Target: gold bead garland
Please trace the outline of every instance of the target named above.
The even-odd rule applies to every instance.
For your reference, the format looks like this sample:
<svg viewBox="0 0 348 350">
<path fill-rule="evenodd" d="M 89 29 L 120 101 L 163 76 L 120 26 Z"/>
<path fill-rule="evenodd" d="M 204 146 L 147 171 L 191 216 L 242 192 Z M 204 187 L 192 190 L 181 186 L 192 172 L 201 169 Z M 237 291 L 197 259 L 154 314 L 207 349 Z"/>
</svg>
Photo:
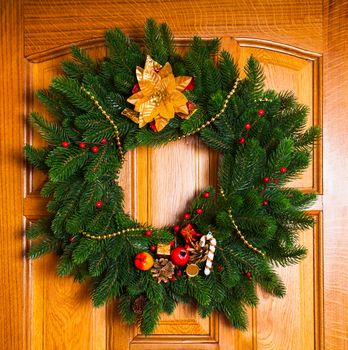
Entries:
<svg viewBox="0 0 348 350">
<path fill-rule="evenodd" d="M 116 141 L 120 156 L 122 162 L 124 161 L 125 155 L 123 150 L 122 147 L 119 130 L 116 124 L 112 119 L 109 114 L 105 111 L 96 98 L 92 93 L 83 86 L 81 86 L 81 90 L 85 92 L 90 98 L 100 111 L 110 123 L 112 126 L 114 130 Z"/>
<path fill-rule="evenodd" d="M 125 234 L 131 232 L 141 231 L 145 231 L 147 229 L 141 228 L 126 228 L 128 229 L 123 229 L 119 231 L 113 233 L 102 235 L 96 235 L 83 231 L 81 231 L 81 234 L 86 237 L 93 240 L 102 240 L 106 239 L 113 238 L 122 234 Z"/>
<path fill-rule="evenodd" d="M 260 254 L 264 257 L 265 255 L 266 254 L 259 249 L 255 247 L 250 243 L 247 240 L 243 234 L 242 234 L 235 221 L 232 214 L 232 210 L 230 207 L 228 210 L 228 215 L 232 224 L 235 229 L 237 233 L 237 234 L 245 245 L 250 249 Z M 226 198 L 223 189 L 220 189 L 221 196 L 224 198 Z"/>
<path fill-rule="evenodd" d="M 195 134 L 208 126 L 217 120 L 225 111 L 227 107 L 229 101 L 234 94 L 241 79 L 237 78 L 232 89 L 231 90 L 228 94 L 223 104 L 223 106 L 220 111 L 216 115 L 199 127 L 193 131 L 183 135 L 175 138 L 175 140 L 179 140 Z"/>
</svg>

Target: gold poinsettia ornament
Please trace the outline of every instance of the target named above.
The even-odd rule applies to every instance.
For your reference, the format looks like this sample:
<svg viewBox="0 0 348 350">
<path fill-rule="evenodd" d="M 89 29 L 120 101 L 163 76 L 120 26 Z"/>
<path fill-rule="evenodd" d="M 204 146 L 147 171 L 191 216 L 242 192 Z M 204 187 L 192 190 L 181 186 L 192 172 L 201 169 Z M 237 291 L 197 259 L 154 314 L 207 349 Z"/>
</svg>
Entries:
<svg viewBox="0 0 348 350">
<path fill-rule="evenodd" d="M 170 63 L 168 62 L 162 67 L 159 63 L 155 61 L 148 55 L 145 64 L 145 68 L 137 67 L 136 72 L 138 82 L 140 90 L 128 98 L 127 101 L 135 106 L 134 110 L 139 113 L 138 118 L 138 122 L 140 128 L 153 121 L 155 122 L 156 130 L 160 132 L 166 125 L 176 114 L 185 119 L 189 117 L 190 113 L 187 104 L 188 100 L 182 92 L 190 85 L 193 77 L 185 76 L 174 77 Z M 127 115 L 127 113 L 122 114 Z"/>
</svg>

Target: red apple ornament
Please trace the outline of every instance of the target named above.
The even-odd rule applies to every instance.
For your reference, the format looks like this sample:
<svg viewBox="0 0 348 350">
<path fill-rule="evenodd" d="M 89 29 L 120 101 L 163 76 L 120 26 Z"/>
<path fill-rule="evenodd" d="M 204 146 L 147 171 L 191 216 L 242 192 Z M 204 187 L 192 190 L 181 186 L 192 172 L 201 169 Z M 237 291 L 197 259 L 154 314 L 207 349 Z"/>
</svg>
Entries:
<svg viewBox="0 0 348 350">
<path fill-rule="evenodd" d="M 187 251 L 184 247 L 177 247 L 173 249 L 171 253 L 171 260 L 173 263 L 174 264 L 178 266 L 183 266 L 187 264 L 189 260 L 189 255 Z"/>
<path fill-rule="evenodd" d="M 140 252 L 142 253 L 138 253 L 135 257 L 134 262 L 135 267 L 139 269 L 140 270 L 144 270 L 142 271 L 149 270 L 154 264 L 154 260 L 151 254 L 150 254 L 146 252 Z"/>
</svg>

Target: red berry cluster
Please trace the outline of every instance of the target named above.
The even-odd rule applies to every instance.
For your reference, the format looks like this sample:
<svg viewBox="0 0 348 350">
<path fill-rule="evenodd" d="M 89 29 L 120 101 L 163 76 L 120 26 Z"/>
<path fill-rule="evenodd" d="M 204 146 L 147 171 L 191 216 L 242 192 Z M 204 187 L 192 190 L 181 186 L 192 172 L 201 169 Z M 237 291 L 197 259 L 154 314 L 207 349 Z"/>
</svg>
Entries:
<svg viewBox="0 0 348 350">
<path fill-rule="evenodd" d="M 272 179 L 270 177 L 266 176 L 263 178 L 264 188 L 263 187 L 262 191 L 264 194 L 267 184 L 269 184 L 270 183 Z M 287 171 L 286 167 L 281 167 L 279 170 L 279 171 L 281 174 L 285 174 Z M 264 199 L 263 204 L 263 206 L 267 206 L 269 203 L 267 199 Z M 278 179 L 274 178 L 276 179 L 273 179 L 273 183 L 277 185 L 278 185 Z"/>
<path fill-rule="evenodd" d="M 244 126 L 244 127 L 246 131 L 246 133 L 252 128 L 252 124 L 249 122 L 247 122 Z M 242 135 L 239 139 L 239 144 L 245 144 L 246 140 L 247 139 L 243 136 Z M 265 112 L 262 108 L 258 109 L 258 113 L 257 111 L 259 117 L 262 117 L 265 113 Z"/>
<path fill-rule="evenodd" d="M 90 149 L 93 153 L 98 153 L 99 149 L 99 147 L 98 146 L 94 144 Z M 78 146 L 82 149 L 85 149 L 87 144 L 88 143 L 83 142 L 79 142 Z M 63 141 L 61 144 L 62 147 L 67 148 L 69 147 L 70 143 L 67 141 Z M 107 139 L 103 138 L 100 142 L 101 145 L 103 145 L 107 144 Z"/>
</svg>

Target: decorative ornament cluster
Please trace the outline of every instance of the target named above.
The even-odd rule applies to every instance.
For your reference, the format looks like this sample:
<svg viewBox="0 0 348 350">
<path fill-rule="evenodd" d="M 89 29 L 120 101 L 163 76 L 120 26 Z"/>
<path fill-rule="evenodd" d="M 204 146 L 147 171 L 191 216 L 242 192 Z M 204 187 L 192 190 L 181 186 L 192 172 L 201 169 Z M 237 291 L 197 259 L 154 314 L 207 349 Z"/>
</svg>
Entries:
<svg viewBox="0 0 348 350">
<path fill-rule="evenodd" d="M 223 313 L 234 327 L 246 330 L 247 318 L 244 305 L 257 306 L 256 285 L 279 298 L 286 292 L 272 264 L 288 265 L 296 263 L 305 256 L 305 248 L 297 244 L 297 231 L 311 226 L 314 222 L 303 210 L 316 196 L 283 186 L 309 164 L 313 143 L 320 135 L 319 129 L 314 127 L 304 132 L 306 121 L 306 108 L 298 103 L 292 94 L 264 90 L 262 67 L 253 57 L 249 59 L 245 68 L 245 78 L 239 78 L 239 70 L 229 53 L 219 50 L 219 40 L 204 41 L 195 37 L 185 55 L 176 54 L 173 38 L 167 25 L 148 20 L 145 26 L 145 52 L 118 29 L 106 32 L 108 57 L 96 62 L 83 51 L 73 47 L 74 61 L 62 62 L 64 76 L 54 79 L 49 89 L 37 94 L 56 119 L 52 124 L 36 113 L 31 114 L 31 120 L 49 145 L 41 150 L 28 145 L 25 149 L 27 158 L 37 168 L 47 172 L 48 178 L 40 193 L 50 199 L 48 209 L 50 216 L 34 223 L 27 233 L 28 238 L 35 240 L 29 252 L 31 259 L 53 251 L 59 256 L 58 275 L 70 275 L 79 281 L 91 280 L 91 297 L 96 307 L 112 299 L 119 299 L 118 308 L 124 320 L 130 324 L 138 324 L 144 334 L 153 333 L 161 312 L 172 313 L 178 301 L 191 302 L 198 306 L 201 315 L 206 316 L 215 311 Z M 217 190 L 210 186 L 198 193 L 176 224 L 171 227 L 155 227 L 135 220 L 123 210 L 123 191 L 118 182 L 120 170 L 126 159 L 126 152 L 140 146 L 158 146 L 194 135 L 219 155 Z"/>
<path fill-rule="evenodd" d="M 134 111 L 138 113 L 138 116 L 127 108 L 122 113 L 138 124 L 140 128 L 144 127 L 146 124 L 154 122 L 154 131 L 161 131 L 174 116 L 177 115 L 184 119 L 188 118 L 190 113 L 188 106 L 192 106 L 182 92 L 192 87 L 192 77 L 184 76 L 174 77 L 170 63 L 168 61 L 163 67 L 149 56 L 146 57 L 145 68 L 137 67 L 136 74 L 138 82 L 132 89 L 133 95 L 126 100 L 135 106 Z"/>
</svg>

